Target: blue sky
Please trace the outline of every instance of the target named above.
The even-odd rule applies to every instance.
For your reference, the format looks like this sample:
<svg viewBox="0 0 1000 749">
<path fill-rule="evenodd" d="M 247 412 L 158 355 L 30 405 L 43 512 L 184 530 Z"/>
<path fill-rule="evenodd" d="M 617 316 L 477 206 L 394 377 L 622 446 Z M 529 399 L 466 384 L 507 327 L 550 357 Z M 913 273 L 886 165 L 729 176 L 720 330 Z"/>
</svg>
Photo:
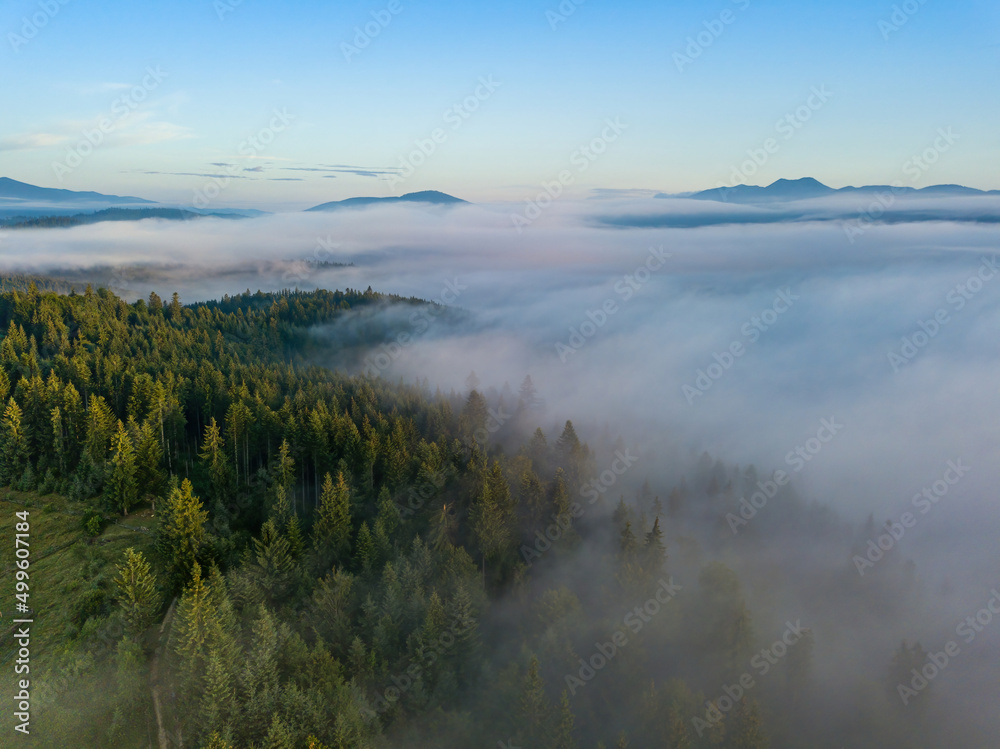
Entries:
<svg viewBox="0 0 1000 749">
<path fill-rule="evenodd" d="M 896 182 L 918 185 L 952 182 L 1000 189 L 997 84 L 1000 61 L 1000 5 L 986 0 L 832 1 L 739 0 L 657 2 L 518 0 L 497 4 L 397 0 L 354 3 L 185 0 L 141 5 L 120 0 L 12 0 L 0 10 L 3 115 L 0 121 L 0 174 L 32 183 L 190 203 L 197 192 L 221 184 L 219 204 L 294 207 L 358 195 L 388 195 L 435 188 L 473 200 L 521 200 L 569 169 L 569 191 L 585 197 L 592 188 L 686 191 L 743 181 L 753 184 L 809 175 L 833 185 Z M 903 165 L 933 146 L 941 129 L 955 134 L 953 140 L 916 179 Z M 578 149 L 605 135 L 609 117 L 626 128 L 581 170 Z M 374 15 L 389 19 L 363 49 L 343 50 Z M 741 167 L 771 137 L 776 145 L 759 166 Z M 104 118 L 107 131 L 95 148 L 80 145 Z M 830 93 L 822 101 L 809 95 L 816 88 Z M 418 140 L 433 153 L 414 155 Z M 776 128 L 789 115 L 795 127 Z"/>
</svg>

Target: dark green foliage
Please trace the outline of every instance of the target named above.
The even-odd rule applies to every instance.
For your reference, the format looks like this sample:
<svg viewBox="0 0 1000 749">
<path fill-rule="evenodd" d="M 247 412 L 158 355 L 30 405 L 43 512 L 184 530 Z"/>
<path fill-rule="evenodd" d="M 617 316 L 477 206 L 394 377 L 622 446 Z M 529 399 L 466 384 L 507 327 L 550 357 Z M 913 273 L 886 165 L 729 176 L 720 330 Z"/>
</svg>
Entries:
<svg viewBox="0 0 1000 749">
<path fill-rule="evenodd" d="M 391 303 L 420 304 L 371 292 L 245 293 L 192 307 L 156 296 L 130 305 L 103 289 L 64 297 L 32 287 L 0 295 L 0 395 L 5 399 L 0 427 L 0 478 L 5 484 L 58 486 L 92 507 L 83 520 L 88 533 L 100 533 L 103 506 L 135 519 L 155 514 L 156 552 L 121 559 L 118 580 L 95 583 L 80 597 L 73 624 L 109 643 L 81 672 L 115 696 L 105 713 L 93 716 L 109 746 L 123 746 L 155 721 L 147 705 L 129 700 L 151 682 L 154 663 L 166 731 L 187 746 L 217 749 L 495 745 L 499 737 L 519 737 L 525 747 L 625 746 L 624 724 L 634 747 L 647 736 L 665 746 L 699 746 L 686 730 L 698 700 L 663 697 L 640 733 L 608 713 L 607 703 L 635 704 L 653 665 L 644 653 L 690 646 L 714 670 L 741 664 L 753 635 L 738 579 L 732 571 L 711 566 L 691 593 L 693 614 L 681 632 L 668 629 L 669 614 L 661 614 L 589 685 L 571 688 L 565 681 L 621 621 L 608 619 L 648 599 L 666 562 L 665 526 L 657 519 L 651 527 L 623 505 L 613 518 L 574 511 L 583 477 L 593 474 L 590 450 L 569 421 L 553 446 L 529 419 L 540 400 L 530 379 L 521 388 L 517 418 L 530 442 L 523 446 L 490 419 L 499 399 L 472 380 L 468 397 L 433 395 L 424 388 L 341 374 L 313 364 L 330 346 L 314 330 L 355 310 Z M 562 588 L 539 570 L 574 561 L 590 535 L 601 536 L 579 582 Z M 538 566 L 526 567 L 518 548 L 536 544 L 553 523 L 562 530 Z M 751 706 L 738 720 L 745 747 L 759 744 L 759 714 Z M 787 678 L 798 687 L 808 681 L 808 657 Z M 524 603 L 528 621 L 510 615 Z M 147 723 L 131 726 L 132 713 Z"/>
</svg>

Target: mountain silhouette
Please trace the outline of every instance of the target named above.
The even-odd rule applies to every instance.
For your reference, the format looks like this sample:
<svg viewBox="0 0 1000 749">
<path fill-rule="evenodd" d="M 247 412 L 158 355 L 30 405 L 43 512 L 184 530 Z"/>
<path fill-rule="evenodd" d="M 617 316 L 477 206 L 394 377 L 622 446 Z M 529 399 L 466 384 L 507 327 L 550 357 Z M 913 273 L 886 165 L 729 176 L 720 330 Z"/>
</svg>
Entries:
<svg viewBox="0 0 1000 749">
<path fill-rule="evenodd" d="M 397 197 L 358 197 L 324 203 L 305 210 L 310 211 L 327 211 L 348 208 L 362 207 L 375 204 L 390 203 L 420 203 L 440 205 L 456 205 L 468 202 L 439 191 L 432 190 L 410 193 Z"/>
<path fill-rule="evenodd" d="M 131 204 L 136 203 L 151 204 L 156 202 L 134 197 L 107 195 L 95 192 L 81 192 L 63 189 L 40 187 L 8 178 L 3 176 L 0 180 L 0 200 L 9 203 L 40 201 L 58 203 L 93 203 L 116 204 Z"/>
<path fill-rule="evenodd" d="M 837 195 L 889 193 L 928 196 L 962 196 L 1000 194 L 1000 191 L 985 191 L 958 185 L 936 185 L 922 188 L 882 185 L 874 185 L 857 187 L 851 186 L 838 189 L 832 188 L 811 177 L 796 179 L 780 179 L 767 186 L 737 185 L 730 187 L 715 188 L 681 196 L 658 194 L 656 198 L 684 197 L 691 199 L 743 204 L 796 201 L 827 197 Z"/>
</svg>

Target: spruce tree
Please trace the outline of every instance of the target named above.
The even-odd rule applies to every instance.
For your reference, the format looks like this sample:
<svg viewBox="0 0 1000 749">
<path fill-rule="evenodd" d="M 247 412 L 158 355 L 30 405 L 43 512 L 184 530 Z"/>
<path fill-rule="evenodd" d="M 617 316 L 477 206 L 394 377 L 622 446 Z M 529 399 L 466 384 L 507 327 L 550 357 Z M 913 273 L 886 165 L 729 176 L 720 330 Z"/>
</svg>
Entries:
<svg viewBox="0 0 1000 749">
<path fill-rule="evenodd" d="M 150 566 L 142 554 L 130 547 L 125 550 L 123 563 L 117 567 L 118 574 L 115 579 L 116 597 L 122 611 L 126 633 L 133 637 L 137 637 L 141 633 L 151 624 L 160 605 L 160 597 L 156 589 L 156 579 L 150 570 Z"/>
<path fill-rule="evenodd" d="M 733 720 L 727 732 L 728 744 L 733 749 L 767 749 L 769 743 L 764 736 L 758 707 L 755 701 L 743 697 L 738 703 Z"/>
<path fill-rule="evenodd" d="M 8 401 L 2 421 L 2 434 L 0 438 L 2 450 L 0 460 L 2 464 L 3 482 L 9 484 L 18 481 L 28 464 L 28 453 L 22 425 L 22 411 L 12 396 Z"/>
<path fill-rule="evenodd" d="M 139 496 L 139 486 L 137 480 L 135 452 L 131 439 L 122 422 L 118 420 L 118 428 L 112 440 L 112 451 L 111 469 L 105 492 L 106 499 L 111 507 L 127 516 L 129 509 L 137 503 Z"/>
<path fill-rule="evenodd" d="M 321 564 L 325 569 L 335 559 L 340 561 L 349 557 L 351 544 L 351 504 L 350 491 L 342 472 L 338 472 L 336 484 L 329 473 L 325 475 L 320 497 L 320 504 L 312 531 L 312 543 L 314 549 L 321 559 Z"/>
<path fill-rule="evenodd" d="M 209 514 L 204 510 L 200 499 L 193 495 L 193 486 L 186 478 L 178 488 L 172 490 L 166 502 L 164 511 L 160 514 L 158 530 L 158 547 L 168 561 L 168 568 L 171 578 L 175 584 L 184 584 L 190 577 L 192 568 L 198 559 L 205 540 L 205 530 L 204 526 Z"/>
<path fill-rule="evenodd" d="M 559 714 L 552 745 L 554 749 L 578 749 L 578 744 L 574 736 L 574 727 L 575 719 L 569 703 L 568 693 L 564 690 L 561 695 L 559 707 Z"/>
<path fill-rule="evenodd" d="M 667 557 L 665 545 L 663 541 L 663 534 L 659 524 L 659 519 L 657 516 L 651 529 L 646 535 L 643 547 L 643 563 L 644 571 L 650 576 L 654 576 L 660 573 Z"/>
<path fill-rule="evenodd" d="M 549 746 L 549 727 L 552 715 L 551 707 L 545 692 L 537 657 L 532 656 L 522 684 L 521 694 L 519 700 L 519 717 L 522 723 L 522 740 L 529 746 Z"/>
</svg>

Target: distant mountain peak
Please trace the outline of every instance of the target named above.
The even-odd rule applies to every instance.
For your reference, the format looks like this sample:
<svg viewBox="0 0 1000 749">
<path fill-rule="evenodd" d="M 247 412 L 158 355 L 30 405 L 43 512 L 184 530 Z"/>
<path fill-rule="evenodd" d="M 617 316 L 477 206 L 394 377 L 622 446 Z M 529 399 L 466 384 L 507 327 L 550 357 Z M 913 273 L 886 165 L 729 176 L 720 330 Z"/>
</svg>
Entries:
<svg viewBox="0 0 1000 749">
<path fill-rule="evenodd" d="M 875 193 L 889 191 L 896 193 L 906 193 L 944 196 L 998 194 L 998 191 L 987 192 L 973 188 L 956 185 L 936 185 L 923 188 L 879 186 L 832 188 L 811 177 L 803 177 L 795 179 L 781 178 L 766 186 L 759 186 L 740 184 L 729 187 L 720 187 L 684 195 L 688 199 L 707 200 L 730 203 L 749 204 L 815 199 L 840 194 Z M 681 197 L 658 193 L 657 198 Z"/>
<path fill-rule="evenodd" d="M 151 204 L 155 202 L 136 197 L 109 195 L 93 192 L 81 192 L 64 189 L 42 187 L 22 182 L 6 177 L 0 177 L 0 201 L 8 203 L 19 202 L 90 203 L 115 204 L 125 204 L 138 203 Z"/>
<path fill-rule="evenodd" d="M 454 205 L 468 203 L 466 201 L 439 191 L 428 190 L 404 194 L 397 197 L 358 197 L 337 201 L 333 201 L 315 206 L 305 210 L 310 211 L 325 211 L 356 207 L 362 207 L 375 204 L 410 203 L 420 203 L 438 205 Z"/>
</svg>

